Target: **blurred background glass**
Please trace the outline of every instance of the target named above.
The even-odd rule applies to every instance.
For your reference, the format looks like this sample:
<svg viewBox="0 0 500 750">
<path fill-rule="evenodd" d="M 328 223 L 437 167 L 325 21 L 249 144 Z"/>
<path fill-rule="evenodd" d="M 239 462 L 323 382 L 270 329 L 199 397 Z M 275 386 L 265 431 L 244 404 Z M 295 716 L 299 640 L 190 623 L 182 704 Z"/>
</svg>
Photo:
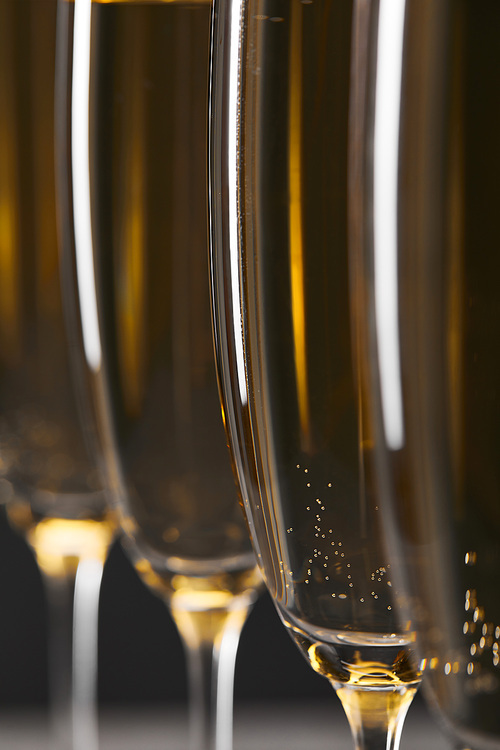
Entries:
<svg viewBox="0 0 500 750">
<path fill-rule="evenodd" d="M 418 631 L 424 670 L 423 686 L 430 704 L 457 747 L 500 748 L 500 601 L 498 597 L 500 493 L 500 443 L 498 433 L 500 414 L 500 298 L 498 292 L 499 253 L 497 248 L 500 156 L 500 108 L 497 93 L 500 79 L 496 49 L 500 28 L 500 4 L 486 0 L 408 0 L 397 163 L 399 184 L 393 207 L 397 222 L 397 240 L 391 248 L 375 241 L 363 281 L 367 299 L 373 298 L 373 309 L 369 311 L 372 361 L 378 366 L 372 381 L 377 382 L 379 426 L 376 440 L 385 483 L 383 497 L 391 502 L 393 568 L 406 574 L 409 613 Z M 396 437 L 390 427 L 395 413 L 399 426 Z M 392 347 L 392 333 L 398 334 L 399 351 Z M 391 350 L 396 355 L 388 367 L 385 354 Z M 389 298 L 394 303 L 387 316 Z"/>
<path fill-rule="evenodd" d="M 107 509 L 107 496 L 88 451 L 79 418 L 81 405 L 73 390 L 70 339 L 66 330 L 59 260 L 60 244 L 56 191 L 55 112 L 57 1 L 3 0 L 0 4 L 0 499 L 10 523 L 32 548 L 42 574 L 47 601 L 49 674 L 55 746 L 62 748 L 77 747 L 94 748 L 97 743 L 95 717 L 97 610 L 103 564 L 114 533 L 114 523 Z M 30 671 L 18 672 L 24 688 L 29 690 Z M 17 578 L 19 602 L 24 598 L 23 578 Z M 12 558 L 6 567 L 19 574 Z"/>
</svg>

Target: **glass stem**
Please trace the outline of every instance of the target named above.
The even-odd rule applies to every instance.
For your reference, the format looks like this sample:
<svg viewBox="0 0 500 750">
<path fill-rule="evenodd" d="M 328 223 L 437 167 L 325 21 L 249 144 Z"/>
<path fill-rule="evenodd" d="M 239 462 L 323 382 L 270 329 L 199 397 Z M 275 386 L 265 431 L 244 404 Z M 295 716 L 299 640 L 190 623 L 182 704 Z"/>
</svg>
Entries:
<svg viewBox="0 0 500 750">
<path fill-rule="evenodd" d="M 231 750 L 233 733 L 233 691 L 236 654 L 241 631 L 252 603 L 249 598 L 237 598 L 229 608 L 195 611 L 188 611 L 171 604 L 171 611 L 186 650 L 188 675 L 190 750 Z"/>
<path fill-rule="evenodd" d="M 48 643 L 50 707 L 54 747 L 58 750 L 98 750 L 97 673 L 97 644 L 99 595 L 104 561 L 96 559 L 70 559 L 63 575 L 52 575 L 41 569 L 46 591 L 48 614 Z"/>
<path fill-rule="evenodd" d="M 349 722 L 356 750 L 398 750 L 405 717 L 418 688 L 414 685 L 400 686 L 392 688 L 374 689 L 361 688 L 347 685 L 337 685 L 333 685 L 340 699 Z"/>
</svg>

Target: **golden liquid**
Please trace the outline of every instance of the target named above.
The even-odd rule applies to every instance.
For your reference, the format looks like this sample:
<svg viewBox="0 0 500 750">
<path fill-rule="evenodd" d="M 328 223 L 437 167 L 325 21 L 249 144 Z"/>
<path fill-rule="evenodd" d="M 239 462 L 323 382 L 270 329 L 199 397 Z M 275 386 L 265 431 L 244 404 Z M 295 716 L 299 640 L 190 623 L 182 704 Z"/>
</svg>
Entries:
<svg viewBox="0 0 500 750">
<path fill-rule="evenodd" d="M 124 500 L 124 527 L 131 538 L 137 569 L 146 582 L 186 608 L 201 608 L 201 600 L 216 607 L 233 595 L 253 589 L 258 581 L 255 563 L 236 492 L 222 423 L 213 355 L 207 245 L 207 122 L 209 45 L 211 6 L 209 2 L 139 3 L 103 3 L 93 5 L 91 112 L 91 180 L 95 260 L 112 436 L 122 480 L 120 490 Z"/>
<path fill-rule="evenodd" d="M 54 577 L 75 576 L 80 561 L 87 560 L 94 560 L 104 563 L 115 531 L 115 525 L 110 518 L 77 520 L 53 518 L 45 518 L 26 530 L 26 536 L 27 540 L 35 552 L 38 565 L 45 574 Z"/>
<path fill-rule="evenodd" d="M 0 501 L 6 504 L 10 518 L 24 530 L 46 517 L 62 517 L 73 520 L 103 517 L 104 495 L 94 464 L 89 458 L 80 423 L 79 407 L 74 391 L 60 284 L 59 252 L 61 248 L 57 220 L 54 138 L 55 57 L 56 43 L 56 0 L 0 0 Z"/>
<path fill-rule="evenodd" d="M 403 93 L 401 168 L 405 190 L 400 212 L 401 249 L 400 292 L 406 443 L 401 453 L 392 455 L 393 469 L 402 479 L 394 498 L 404 550 L 409 559 L 412 588 L 417 599 L 428 684 L 434 702 L 464 747 L 500 746 L 499 700 L 500 692 L 500 601 L 498 596 L 500 491 L 499 391 L 500 375 L 500 301 L 495 280 L 500 269 L 497 241 L 500 107 L 492 92 L 498 90 L 500 74 L 493 48 L 500 29 L 500 9 L 495 3 L 464 1 L 424 7 L 412 2 Z"/>
<path fill-rule="evenodd" d="M 275 2 L 246 4 L 244 61 L 248 66 L 243 80 L 240 177 L 241 205 L 249 208 L 241 213 L 245 350 L 252 435 L 262 498 L 262 510 L 258 496 L 250 498 L 252 514 L 262 515 L 261 525 L 266 526 L 274 570 L 267 572 L 280 605 L 297 620 L 304 618 L 318 628 L 387 631 L 392 620 L 391 570 L 377 536 L 377 504 L 364 473 L 370 438 L 362 433 L 350 322 L 349 278 L 346 209 L 348 97 L 352 4 Z M 323 28 L 319 45 L 315 30 Z"/>
<path fill-rule="evenodd" d="M 240 239 L 240 297 L 237 313 L 242 318 L 245 383 L 241 385 L 236 358 L 226 357 L 223 379 L 231 376 L 225 411 L 237 414 L 233 424 L 240 424 L 242 444 L 237 445 L 233 434 L 235 459 L 247 495 L 244 499 L 266 579 L 286 626 L 314 669 L 332 681 L 347 706 L 356 690 L 372 694 L 359 709 L 381 728 L 385 725 L 380 715 L 408 707 L 420 679 L 411 655 L 412 633 L 401 634 L 391 568 L 382 544 L 377 496 L 373 480 L 373 436 L 365 410 L 357 364 L 356 336 L 351 327 L 348 206 L 347 194 L 353 3 L 291 0 L 250 0 L 243 5 L 238 130 L 238 216 Z M 220 317 L 229 327 L 235 289 L 228 281 Z M 239 337 L 238 319 L 232 335 Z M 226 250 L 226 274 L 231 262 Z"/>
</svg>

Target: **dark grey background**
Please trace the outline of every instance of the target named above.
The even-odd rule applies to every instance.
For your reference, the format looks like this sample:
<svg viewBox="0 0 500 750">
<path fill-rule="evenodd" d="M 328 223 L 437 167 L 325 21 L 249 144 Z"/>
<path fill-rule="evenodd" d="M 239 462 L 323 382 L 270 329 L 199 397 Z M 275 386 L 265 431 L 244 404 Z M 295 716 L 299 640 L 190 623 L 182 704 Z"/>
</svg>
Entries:
<svg viewBox="0 0 500 750">
<path fill-rule="evenodd" d="M 179 636 L 163 602 L 146 589 L 127 560 L 119 544 L 115 544 L 106 563 L 101 590 L 99 648 L 99 697 L 101 705 L 146 704 L 169 704 L 186 700 L 186 681 L 184 655 Z M 0 695 L 0 706 L 34 706 L 47 704 L 46 614 L 44 594 L 39 572 L 32 554 L 23 539 L 10 529 L 2 515 L 0 521 Z M 235 700 L 241 702 L 335 699 L 327 681 L 314 673 L 286 633 L 267 594 L 263 594 L 250 615 L 241 637 L 235 684 Z"/>
</svg>

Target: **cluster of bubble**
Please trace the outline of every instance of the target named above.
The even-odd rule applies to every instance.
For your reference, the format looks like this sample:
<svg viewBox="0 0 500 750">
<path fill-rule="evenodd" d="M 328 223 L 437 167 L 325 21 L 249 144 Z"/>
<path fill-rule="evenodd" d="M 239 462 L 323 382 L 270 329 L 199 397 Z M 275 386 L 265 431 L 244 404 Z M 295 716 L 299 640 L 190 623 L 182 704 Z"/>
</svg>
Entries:
<svg viewBox="0 0 500 750">
<path fill-rule="evenodd" d="M 306 511 L 314 514 L 314 537 L 320 540 L 313 549 L 311 555 L 307 561 L 306 576 L 303 582 L 308 585 L 314 575 L 315 582 L 330 582 L 333 569 L 335 573 L 335 581 L 339 584 L 339 574 L 344 573 L 344 591 L 330 593 L 331 597 L 343 600 L 354 594 L 355 584 L 352 573 L 352 564 L 347 557 L 342 541 L 333 537 L 334 532 L 332 528 L 324 528 L 322 514 L 328 510 L 322 497 L 317 496 L 304 507 Z M 391 581 L 387 576 L 390 568 L 389 564 L 378 568 L 370 573 L 368 577 L 371 584 L 368 596 L 375 600 L 379 599 L 380 594 L 378 584 L 391 587 Z M 296 469 L 302 472 L 306 478 L 306 490 L 312 489 L 308 468 L 303 468 L 300 464 L 296 464 Z M 333 490 L 333 483 L 329 480 L 322 489 Z M 360 603 L 364 603 L 366 594 L 358 597 Z M 292 526 L 286 529 L 287 534 L 292 534 L 294 530 Z M 392 610 L 390 603 L 386 610 Z"/>
<path fill-rule="evenodd" d="M 487 657 L 491 653 L 491 664 L 495 667 L 500 666 L 500 625 L 487 621 L 485 608 L 479 604 L 476 589 L 471 588 L 466 590 L 464 600 L 464 608 L 466 615 L 463 625 L 463 633 L 467 638 L 468 647 L 467 654 L 462 655 L 458 658 L 441 660 L 436 656 L 422 660 L 422 669 L 441 670 L 447 675 L 456 675 L 464 672 L 469 676 L 479 677 L 483 664 L 479 660 L 483 657 Z M 492 682 L 488 680 L 488 675 L 484 673 L 477 689 L 481 691 L 490 691 L 497 688 L 497 681 Z M 478 554 L 474 551 L 470 551 L 465 554 L 465 566 L 475 566 Z"/>
<path fill-rule="evenodd" d="M 469 649 L 471 660 L 476 660 L 484 654 L 490 651 L 493 666 L 498 667 L 500 663 L 500 626 L 486 620 L 485 608 L 479 604 L 476 589 L 467 589 L 465 593 L 464 609 L 467 614 L 463 626 L 464 635 L 473 637 Z M 477 552 L 470 551 L 465 554 L 465 566 L 474 566 L 477 562 Z M 470 661 L 467 666 L 467 674 L 472 674 L 475 669 L 474 661 Z"/>
</svg>

